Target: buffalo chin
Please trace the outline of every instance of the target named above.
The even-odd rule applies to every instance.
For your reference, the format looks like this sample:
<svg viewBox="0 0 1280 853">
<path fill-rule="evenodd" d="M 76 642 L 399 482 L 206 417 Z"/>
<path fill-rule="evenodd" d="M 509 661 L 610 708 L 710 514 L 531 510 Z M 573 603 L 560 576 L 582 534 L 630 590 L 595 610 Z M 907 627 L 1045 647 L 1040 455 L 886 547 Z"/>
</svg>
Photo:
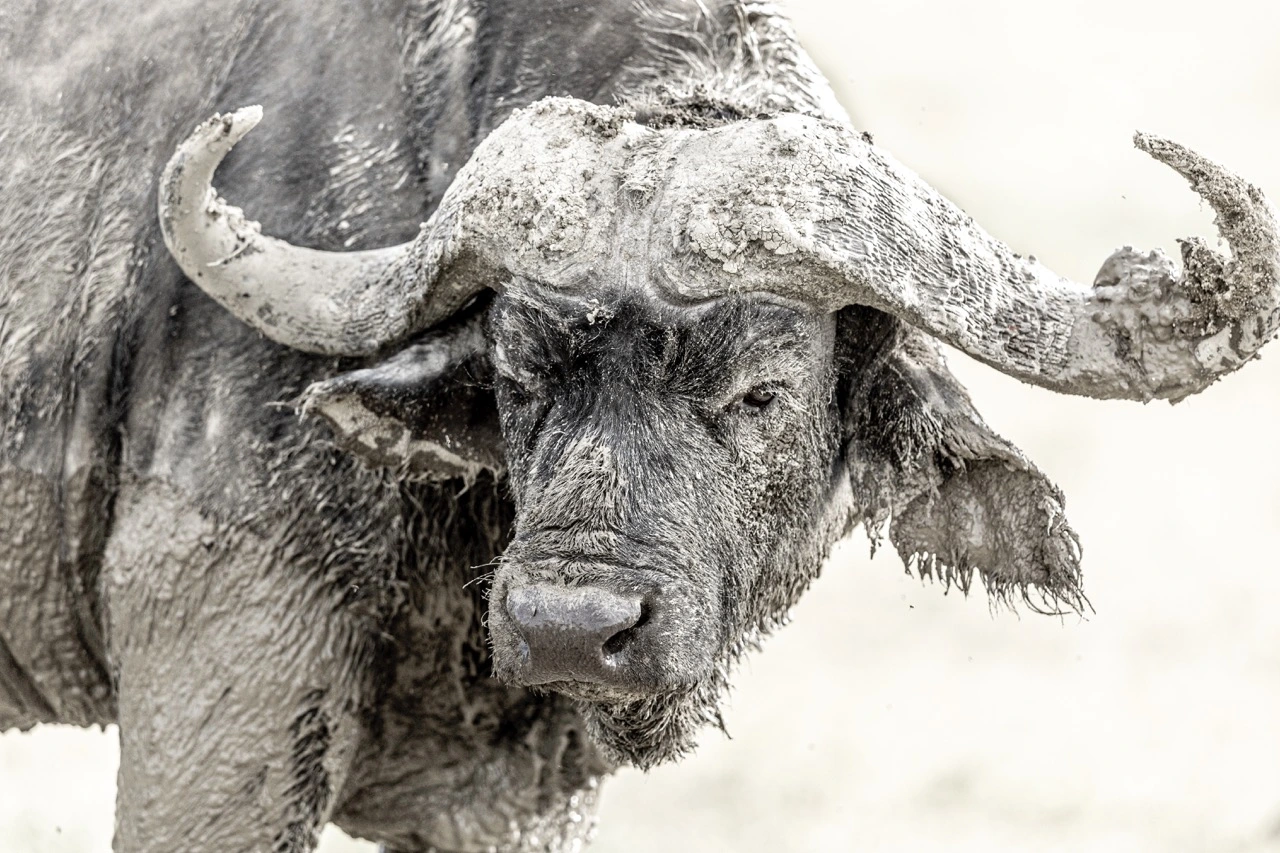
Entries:
<svg viewBox="0 0 1280 853">
<path fill-rule="evenodd" d="M 709 725 L 725 730 L 718 702 L 727 689 L 727 678 L 722 669 L 717 668 L 704 679 L 687 687 L 637 698 L 618 699 L 601 697 L 596 699 L 581 698 L 582 690 L 563 691 L 577 702 L 590 738 L 609 760 L 644 770 L 683 758 L 696 748 L 698 732 Z"/>
</svg>

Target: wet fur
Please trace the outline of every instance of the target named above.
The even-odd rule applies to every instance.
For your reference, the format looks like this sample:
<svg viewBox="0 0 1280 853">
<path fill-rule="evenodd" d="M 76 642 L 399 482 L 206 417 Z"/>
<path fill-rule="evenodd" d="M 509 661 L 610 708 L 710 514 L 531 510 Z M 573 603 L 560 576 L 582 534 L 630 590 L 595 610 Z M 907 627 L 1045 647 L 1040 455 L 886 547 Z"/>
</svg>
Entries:
<svg viewBox="0 0 1280 853">
<path fill-rule="evenodd" d="M 665 642 L 653 652 L 661 672 L 650 675 L 674 685 L 656 696 L 616 697 L 587 694 L 586 717 L 594 735 L 617 758 L 643 766 L 678 757 L 690 749 L 697 729 L 718 721 L 718 703 L 737 655 L 783 614 L 812 578 L 834 537 L 829 517 L 839 478 L 839 431 L 830 318 L 751 299 L 730 299 L 694 310 L 657 303 L 650 297 L 601 292 L 600 304 L 541 304 L 537 290 L 515 284 L 498 299 L 492 319 L 499 401 L 517 507 L 516 537 L 505 556 L 495 597 L 511 582 L 602 583 L 613 589 L 659 590 L 657 618 L 669 619 Z M 766 410 L 755 412 L 739 404 L 742 394 L 763 383 L 778 394 Z"/>
</svg>

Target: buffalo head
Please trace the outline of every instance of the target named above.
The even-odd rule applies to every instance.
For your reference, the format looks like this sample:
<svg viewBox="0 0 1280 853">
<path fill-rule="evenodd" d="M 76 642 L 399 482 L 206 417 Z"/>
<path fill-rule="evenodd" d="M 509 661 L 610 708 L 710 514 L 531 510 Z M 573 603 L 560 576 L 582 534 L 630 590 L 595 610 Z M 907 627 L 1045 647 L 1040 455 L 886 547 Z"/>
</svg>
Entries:
<svg viewBox="0 0 1280 853">
<path fill-rule="evenodd" d="M 1183 270 L 1158 253 L 1116 252 L 1091 288 L 1071 283 L 1000 243 L 913 174 L 844 125 L 795 113 L 689 126 L 572 100 L 550 99 L 516 113 L 478 147 L 415 242 L 380 251 L 327 254 L 268 238 L 209 189 L 214 168 L 260 115 L 252 109 L 210 120 L 178 149 L 161 184 L 160 217 L 166 243 L 188 277 L 238 316 L 280 343 L 317 353 L 375 357 L 371 366 L 315 385 L 306 398 L 351 448 L 408 476 L 467 477 L 484 468 L 505 473 L 518 510 L 515 537 L 494 575 L 488 609 L 496 675 L 511 683 L 557 690 L 579 700 L 597 741 L 617 757 L 645 766 L 684 752 L 699 726 L 714 721 L 732 663 L 778 623 L 815 575 L 830 546 L 859 521 L 888 534 L 910 567 L 966 587 L 976 570 L 996 596 L 1018 595 L 1044 610 L 1080 609 L 1079 548 L 1062 514 L 1063 497 L 1020 453 L 985 426 L 939 356 L 936 340 L 949 343 L 1006 373 L 1060 392 L 1137 400 L 1184 398 L 1250 359 L 1276 330 L 1280 260 L 1275 213 L 1258 190 L 1185 148 L 1140 136 L 1137 145 L 1182 174 L 1215 209 L 1234 256 L 1229 262 L 1196 240 L 1185 243 Z M 497 291 L 483 312 L 465 307 L 485 290 Z"/>
</svg>

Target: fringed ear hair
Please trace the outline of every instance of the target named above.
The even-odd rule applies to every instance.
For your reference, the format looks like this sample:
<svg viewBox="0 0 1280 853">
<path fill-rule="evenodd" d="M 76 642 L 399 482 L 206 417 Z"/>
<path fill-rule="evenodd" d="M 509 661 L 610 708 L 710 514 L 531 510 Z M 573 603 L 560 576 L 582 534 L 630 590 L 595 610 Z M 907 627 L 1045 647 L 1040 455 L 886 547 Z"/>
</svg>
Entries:
<svg viewBox="0 0 1280 853">
<path fill-rule="evenodd" d="M 986 427 L 931 340 L 880 314 L 880 325 L 893 324 L 890 331 L 879 330 L 882 342 L 858 369 L 863 372 L 845 400 L 846 464 L 859 517 L 874 538 L 887 522 L 890 540 L 910 571 L 968 592 L 975 571 L 996 603 L 1020 599 L 1037 612 L 1083 612 L 1090 607 L 1082 592 L 1079 541 L 1065 519 L 1063 494 L 1012 445 Z M 850 334 L 849 325 L 857 322 L 865 340 L 869 324 L 855 314 L 879 314 L 862 309 L 842 312 L 842 334 Z"/>
</svg>

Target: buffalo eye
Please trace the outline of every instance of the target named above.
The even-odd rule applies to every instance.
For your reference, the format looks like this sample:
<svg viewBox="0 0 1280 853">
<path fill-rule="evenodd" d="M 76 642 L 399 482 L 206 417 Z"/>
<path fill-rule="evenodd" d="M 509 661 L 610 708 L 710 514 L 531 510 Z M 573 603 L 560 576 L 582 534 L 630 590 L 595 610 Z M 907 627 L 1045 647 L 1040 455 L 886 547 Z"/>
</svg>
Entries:
<svg viewBox="0 0 1280 853">
<path fill-rule="evenodd" d="M 743 396 L 738 404 L 741 409 L 750 412 L 758 412 L 767 408 L 776 397 L 776 392 L 766 387 L 761 386 L 753 389 Z"/>
<path fill-rule="evenodd" d="M 524 407 L 533 403 L 540 397 L 541 385 L 530 375 L 524 375 L 518 378 L 510 372 L 503 370 L 498 370 L 498 381 L 505 389 L 511 402 L 516 406 Z"/>
</svg>

